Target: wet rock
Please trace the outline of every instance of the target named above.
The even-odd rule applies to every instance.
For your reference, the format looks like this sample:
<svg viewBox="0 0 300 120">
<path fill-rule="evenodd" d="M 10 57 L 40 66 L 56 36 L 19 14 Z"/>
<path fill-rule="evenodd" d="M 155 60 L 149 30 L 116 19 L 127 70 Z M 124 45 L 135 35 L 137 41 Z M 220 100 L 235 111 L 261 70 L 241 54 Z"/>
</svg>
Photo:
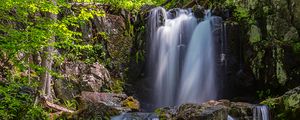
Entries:
<svg viewBox="0 0 300 120">
<path fill-rule="evenodd" d="M 197 104 L 186 104 L 179 106 L 179 108 L 177 110 L 175 118 L 178 119 L 183 119 L 181 120 L 188 119 L 200 119 L 202 111 L 203 111 L 202 106 L 201 106 Z"/>
<path fill-rule="evenodd" d="M 184 104 L 186 105 L 181 105 L 178 110 L 175 118 L 179 120 L 187 120 L 185 119 L 192 120 L 197 120 L 201 119 L 206 120 L 226 120 L 228 115 L 228 114 L 225 107 L 224 106 L 216 105 L 218 106 L 213 106 L 207 107 L 209 106 L 203 106 L 195 104 Z"/>
<path fill-rule="evenodd" d="M 199 5 L 197 5 L 193 7 L 193 11 L 196 18 L 198 18 L 202 19 L 204 17 L 205 13 L 205 8 Z"/>
<path fill-rule="evenodd" d="M 160 119 L 167 119 L 184 120 L 188 119 L 189 120 L 227 120 L 229 114 L 232 118 L 243 120 L 252 120 L 253 118 L 253 110 L 255 110 L 256 105 L 251 104 L 242 102 L 231 102 L 228 100 L 223 99 L 225 100 L 220 100 L 216 101 L 212 100 L 201 104 L 184 104 L 177 107 L 171 108 L 173 107 L 168 107 L 157 109 L 156 112 L 159 116 Z"/>
<path fill-rule="evenodd" d="M 159 120 L 158 116 L 156 114 L 152 113 L 125 113 L 123 114 L 118 116 L 112 117 L 112 120 Z"/>
<path fill-rule="evenodd" d="M 159 117 L 161 119 L 165 120 L 172 119 L 176 114 L 176 110 L 177 112 L 176 108 L 170 107 L 163 107 L 165 108 L 160 108 L 155 110 L 155 112 Z"/>
<path fill-rule="evenodd" d="M 255 107 L 256 106 L 248 103 L 239 102 L 233 103 L 235 102 L 231 103 L 229 111 L 229 115 L 230 115 L 235 118 L 238 118 L 244 120 L 252 120 L 253 114 L 253 110 Z"/>
</svg>

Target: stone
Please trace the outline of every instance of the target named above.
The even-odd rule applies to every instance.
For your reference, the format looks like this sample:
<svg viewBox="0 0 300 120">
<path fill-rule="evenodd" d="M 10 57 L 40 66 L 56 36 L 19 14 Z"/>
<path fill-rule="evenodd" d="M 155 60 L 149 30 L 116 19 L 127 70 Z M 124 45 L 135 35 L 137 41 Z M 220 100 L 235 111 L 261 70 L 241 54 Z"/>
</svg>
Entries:
<svg viewBox="0 0 300 120">
<path fill-rule="evenodd" d="M 266 105 L 270 108 L 274 115 L 274 119 L 284 119 L 295 120 L 299 118 L 300 118 L 300 86 L 299 86 L 287 92 L 283 95 L 279 97 L 267 99 L 260 103 Z"/>
<path fill-rule="evenodd" d="M 155 112 L 159 117 L 159 118 L 163 120 L 167 120 L 172 119 L 176 114 L 176 110 L 177 112 L 176 108 L 170 107 L 166 107 L 162 108 L 159 108 L 155 110 Z"/>
<path fill-rule="evenodd" d="M 293 17 L 294 23 L 294 25 L 297 29 L 299 34 L 300 30 L 300 1 L 298 0 L 291 0 L 292 11 L 291 14 L 292 12 L 294 19 Z"/>
<path fill-rule="evenodd" d="M 235 118 L 237 118 L 245 120 L 251 120 L 253 115 L 253 110 L 255 107 L 256 106 L 248 103 L 238 102 L 234 103 L 236 102 L 232 102 L 230 106 L 229 113 L 229 115 Z"/>
<path fill-rule="evenodd" d="M 158 116 L 156 114 L 152 113 L 123 113 L 125 114 L 120 114 L 122 115 L 112 117 L 111 120 L 159 120 Z"/>
<path fill-rule="evenodd" d="M 177 107 L 170 107 L 160 108 L 156 110 L 156 114 L 160 117 L 158 118 L 163 119 L 185 120 L 187 119 L 190 120 L 227 120 L 229 114 L 232 118 L 243 120 L 252 120 L 253 118 L 253 111 L 256 107 L 256 105 L 248 103 L 240 102 L 231 102 L 228 100 L 225 99 L 221 100 L 217 100 L 219 101 L 211 100 L 201 104 L 184 104 Z"/>
<path fill-rule="evenodd" d="M 202 19 L 204 17 L 205 13 L 205 8 L 199 5 L 197 5 L 193 7 L 193 11 L 196 18 L 198 18 Z"/>
<path fill-rule="evenodd" d="M 69 100 L 80 94 L 82 90 L 83 91 L 100 92 L 104 89 L 110 89 L 112 83 L 109 72 L 104 66 L 98 63 L 90 64 L 85 64 L 81 62 L 65 62 L 61 67 L 61 71 L 63 72 L 63 76 L 65 76 L 61 79 L 58 79 L 54 81 L 54 89 L 55 93 L 59 99 L 65 100 Z"/>
<path fill-rule="evenodd" d="M 75 112 L 75 113 L 71 115 L 71 118 L 76 119 L 108 119 L 112 116 L 120 115 L 122 113 L 131 111 L 131 109 L 126 107 L 122 107 L 122 101 L 127 99 L 127 95 L 123 94 L 106 93 L 92 92 L 83 91 L 78 99 L 79 103 L 79 110 Z"/>
<path fill-rule="evenodd" d="M 140 110 L 140 105 L 139 101 L 135 99 L 131 96 L 129 97 L 123 101 L 121 102 L 123 103 L 121 103 L 123 107 L 126 107 L 132 109 L 130 110 L 135 110 L 136 111 Z"/>
<path fill-rule="evenodd" d="M 98 32 L 100 32 L 106 34 L 103 36 L 105 43 L 103 43 L 103 39 L 100 39 L 98 42 L 103 44 L 106 50 L 107 50 L 106 55 L 106 56 L 111 58 L 111 63 L 117 68 L 113 69 L 116 71 L 123 72 L 124 70 L 123 66 L 127 64 L 129 62 L 130 50 L 132 46 L 132 35 L 133 30 L 131 25 L 130 24 L 130 16 L 131 15 L 127 14 L 124 16 L 110 14 L 106 14 L 105 17 L 96 17 L 92 20 Z"/>
</svg>

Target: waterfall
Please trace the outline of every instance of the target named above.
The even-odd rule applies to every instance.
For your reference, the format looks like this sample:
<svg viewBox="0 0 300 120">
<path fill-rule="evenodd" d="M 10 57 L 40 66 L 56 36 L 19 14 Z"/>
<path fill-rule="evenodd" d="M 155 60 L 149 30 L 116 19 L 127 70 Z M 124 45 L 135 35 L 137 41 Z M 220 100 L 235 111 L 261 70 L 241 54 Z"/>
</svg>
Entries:
<svg viewBox="0 0 300 120">
<path fill-rule="evenodd" d="M 149 50 L 150 50 L 149 56 L 148 67 L 148 74 L 149 78 L 154 84 L 153 98 L 155 102 L 155 106 L 164 106 L 175 105 L 176 93 L 178 85 L 180 75 L 181 63 L 180 59 L 184 56 L 183 52 L 186 46 L 186 42 L 189 40 L 193 30 L 197 23 L 197 21 L 190 11 L 186 10 L 177 9 L 167 12 L 162 6 L 157 8 L 153 9 L 150 15 L 150 19 L 149 23 L 150 29 L 150 34 L 149 38 L 150 46 Z"/>
<path fill-rule="evenodd" d="M 180 86 L 179 95 L 177 103 L 181 104 L 186 102 L 197 103 L 204 102 L 211 99 L 215 99 L 217 96 L 217 90 L 215 80 L 215 57 L 213 33 L 212 19 L 208 10 L 204 21 L 200 22 L 197 26 L 194 31 L 190 42 L 188 45 L 186 56 L 184 60 Z"/>
<path fill-rule="evenodd" d="M 253 110 L 253 120 L 269 120 L 269 111 L 268 107 L 264 105 L 265 106 L 256 106 Z"/>
<path fill-rule="evenodd" d="M 148 19 L 148 37 L 147 42 L 148 46 L 147 59 L 147 68 L 146 75 L 148 83 L 152 84 L 152 93 L 151 97 L 155 108 L 157 107 L 178 105 L 184 103 L 200 103 L 208 100 L 217 98 L 217 88 L 215 78 L 216 59 L 213 33 L 215 29 L 214 21 L 216 17 L 212 17 L 210 11 L 207 11 L 205 19 L 198 24 L 196 19 L 190 10 L 176 9 L 168 11 L 161 7 L 152 9 Z"/>
</svg>

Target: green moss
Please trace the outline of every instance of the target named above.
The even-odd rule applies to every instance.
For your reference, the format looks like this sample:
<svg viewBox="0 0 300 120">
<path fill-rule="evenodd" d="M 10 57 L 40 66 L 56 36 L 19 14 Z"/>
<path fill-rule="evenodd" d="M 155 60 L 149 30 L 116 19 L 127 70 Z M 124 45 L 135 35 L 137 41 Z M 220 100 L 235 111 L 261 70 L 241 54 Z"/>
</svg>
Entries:
<svg viewBox="0 0 300 120">
<path fill-rule="evenodd" d="M 277 106 L 279 106 L 277 105 L 281 102 L 279 102 L 281 98 L 269 98 L 265 100 L 260 103 L 261 104 L 267 105 L 269 108 L 273 109 Z"/>
<path fill-rule="evenodd" d="M 249 40 L 251 44 L 257 43 L 257 42 L 261 41 L 261 35 L 260 28 L 256 27 L 258 26 L 252 25 L 250 30 L 249 33 Z"/>
<path fill-rule="evenodd" d="M 263 67 L 262 59 L 263 59 L 265 52 L 264 50 L 260 50 L 258 47 L 254 46 L 254 50 L 258 52 L 257 53 L 253 60 L 252 59 L 251 65 L 252 71 L 257 79 L 260 79 L 261 78 L 260 73 L 260 71 Z"/>
<path fill-rule="evenodd" d="M 131 96 L 126 99 L 127 100 L 122 101 L 122 106 L 127 107 L 133 110 L 139 110 L 140 108 L 139 102 Z"/>
<path fill-rule="evenodd" d="M 114 93 L 122 93 L 123 91 L 124 82 L 121 80 L 117 79 L 113 79 L 113 83 L 111 87 L 111 91 Z"/>
<path fill-rule="evenodd" d="M 276 76 L 278 80 L 278 81 L 281 85 L 285 85 L 285 84 L 287 80 L 287 75 L 285 71 L 283 62 L 282 62 L 284 51 L 281 47 L 277 47 L 275 52 L 277 53 L 272 53 L 275 55 L 276 61 Z"/>
<path fill-rule="evenodd" d="M 300 94 L 292 94 L 292 95 L 285 98 L 284 100 L 284 104 L 286 107 L 286 109 L 295 108 L 296 108 L 300 107 Z"/>
</svg>

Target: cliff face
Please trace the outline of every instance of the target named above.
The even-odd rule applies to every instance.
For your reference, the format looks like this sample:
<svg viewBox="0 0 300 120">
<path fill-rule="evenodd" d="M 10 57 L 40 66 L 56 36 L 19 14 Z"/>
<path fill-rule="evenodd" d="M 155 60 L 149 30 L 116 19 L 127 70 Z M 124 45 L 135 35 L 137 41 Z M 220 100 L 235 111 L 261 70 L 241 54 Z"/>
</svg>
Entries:
<svg viewBox="0 0 300 120">
<path fill-rule="evenodd" d="M 227 0 L 225 1 L 208 1 L 210 2 L 201 1 L 197 2 L 204 7 L 212 9 L 214 15 L 217 15 L 223 17 L 224 23 L 225 39 L 227 44 L 226 49 L 227 64 L 226 69 L 226 75 L 227 77 L 224 82 L 225 86 L 224 90 L 227 90 L 225 96 L 230 98 L 238 96 L 246 97 L 247 101 L 252 101 L 247 97 L 252 96 L 258 96 L 261 100 L 265 96 L 282 94 L 289 89 L 297 86 L 300 84 L 299 75 L 300 66 L 297 64 L 300 60 L 299 55 L 300 31 L 299 27 L 300 5 L 298 0 L 276 0 L 272 1 L 250 0 L 239 0 L 233 1 Z"/>
</svg>

